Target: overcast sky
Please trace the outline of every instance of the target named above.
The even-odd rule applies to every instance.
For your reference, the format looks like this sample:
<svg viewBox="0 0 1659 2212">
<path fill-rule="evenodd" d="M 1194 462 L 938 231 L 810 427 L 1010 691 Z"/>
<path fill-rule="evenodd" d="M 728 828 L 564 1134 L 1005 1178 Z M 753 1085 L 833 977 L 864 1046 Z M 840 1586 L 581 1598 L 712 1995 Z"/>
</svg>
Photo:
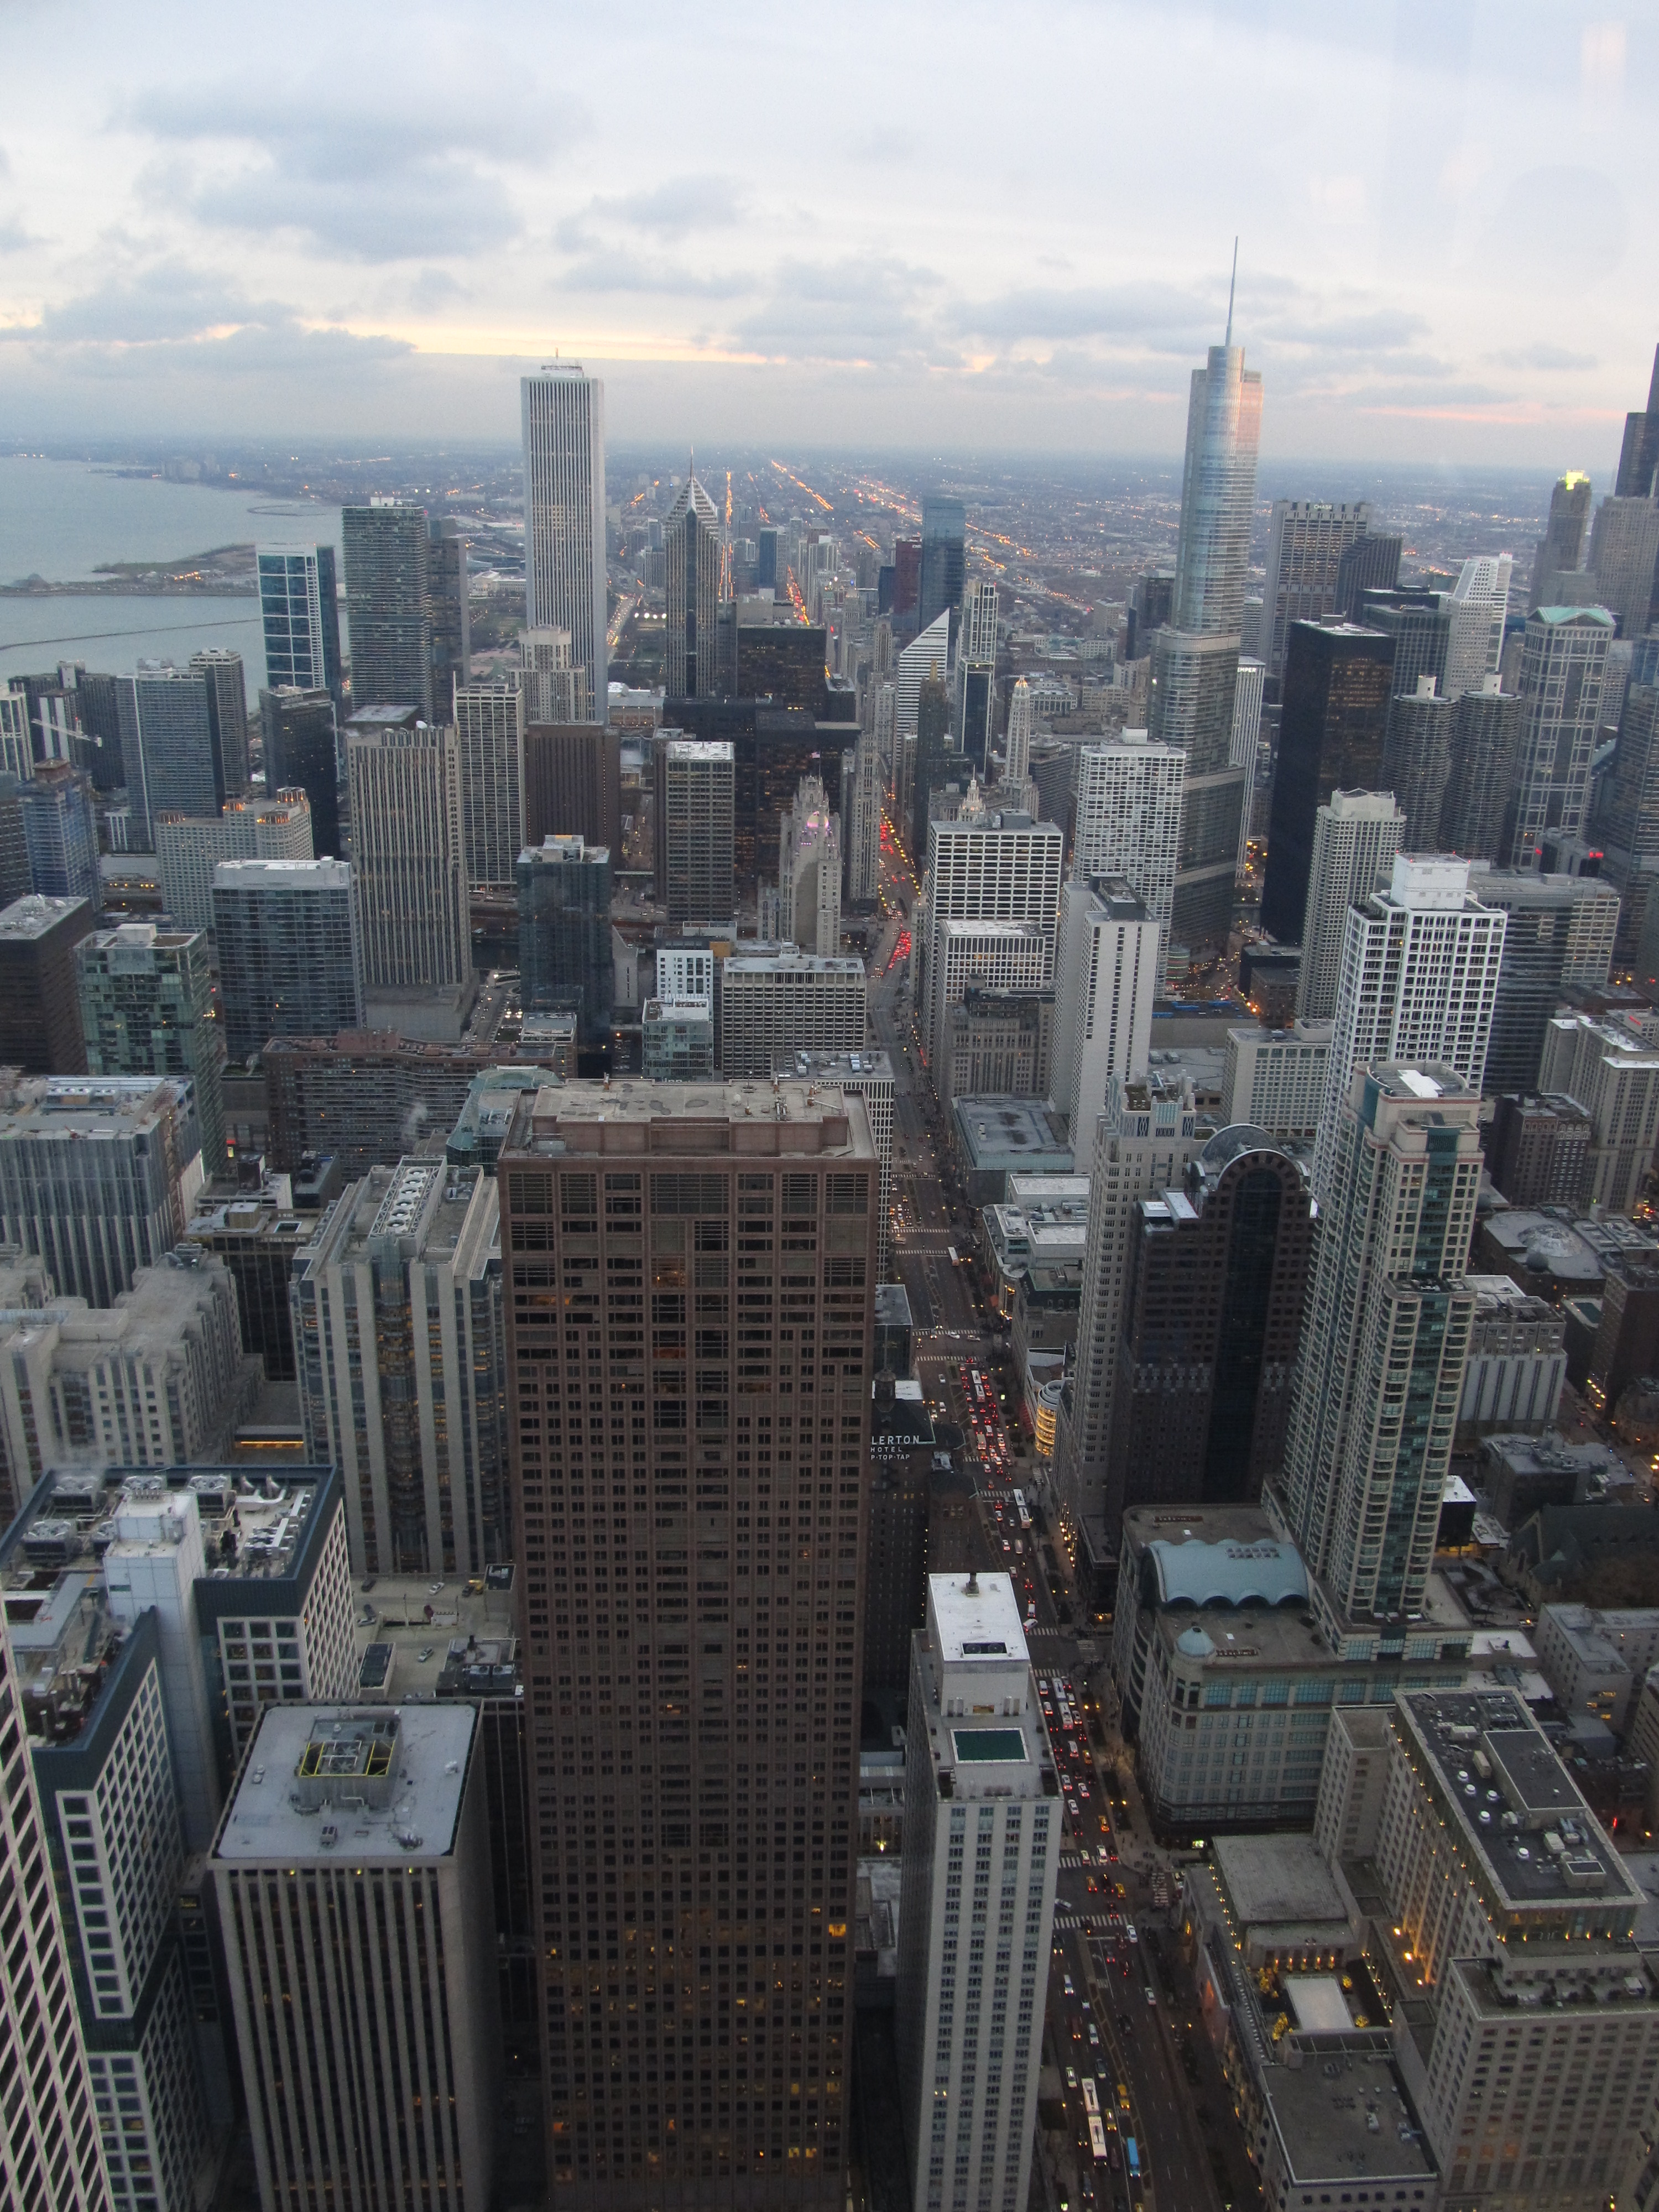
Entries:
<svg viewBox="0 0 1659 2212">
<path fill-rule="evenodd" d="M 271 8 L 8 0 L 0 12 L 0 433 L 517 436 L 516 375 L 557 348 L 605 374 L 611 439 L 1175 453 L 1190 367 L 1223 332 L 1233 233 L 1242 234 L 1234 336 L 1265 376 L 1267 454 L 1585 467 L 1606 477 L 1626 408 L 1644 403 L 1659 322 L 1651 216 L 1659 198 L 1659 11 L 1616 16 L 1536 0 L 1096 4 L 668 5 L 289 0 Z"/>
</svg>

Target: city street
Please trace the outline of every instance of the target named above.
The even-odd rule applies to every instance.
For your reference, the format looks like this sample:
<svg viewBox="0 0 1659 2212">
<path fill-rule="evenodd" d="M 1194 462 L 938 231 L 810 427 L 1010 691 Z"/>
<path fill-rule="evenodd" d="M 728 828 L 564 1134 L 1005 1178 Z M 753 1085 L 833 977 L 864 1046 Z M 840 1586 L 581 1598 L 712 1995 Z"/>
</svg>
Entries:
<svg viewBox="0 0 1659 2212">
<path fill-rule="evenodd" d="M 1005 1365 L 1001 1335 L 987 1326 L 969 1261 L 974 1231 L 965 1202 L 955 1196 L 944 1127 L 921 1054 L 910 993 L 909 927 L 920 886 L 885 823 L 881 844 L 883 918 L 872 967 L 872 1042 L 888 1052 L 895 1073 L 894 1251 L 915 1321 L 915 1370 L 931 1407 L 963 1434 L 959 1462 L 975 1479 L 980 1559 L 1015 1577 L 1066 1810 L 1046 2023 L 1045 2057 L 1065 2082 L 1066 2130 L 1044 2133 L 1032 2205 L 1225 2212 L 1260 2202 L 1218 2066 L 1190 2003 L 1190 1984 L 1169 1931 L 1179 1877 L 1153 1844 L 1133 1789 L 1102 1650 L 1058 1617 L 1061 1585 L 1010 1432 L 1015 1381 Z M 1106 2157 L 1093 2154 L 1083 2084 L 1094 2081 Z"/>
</svg>

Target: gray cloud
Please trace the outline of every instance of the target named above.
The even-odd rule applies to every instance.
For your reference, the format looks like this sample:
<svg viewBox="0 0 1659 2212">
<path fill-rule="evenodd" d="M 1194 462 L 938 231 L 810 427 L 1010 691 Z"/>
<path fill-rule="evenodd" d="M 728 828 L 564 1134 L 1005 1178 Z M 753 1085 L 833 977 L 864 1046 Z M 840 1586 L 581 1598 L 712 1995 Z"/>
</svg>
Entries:
<svg viewBox="0 0 1659 2212">
<path fill-rule="evenodd" d="M 1382 307 L 1291 323 L 1266 322 L 1262 327 L 1263 337 L 1276 343 L 1303 345 L 1327 354 L 1358 353 L 1369 355 L 1392 354 L 1418 342 L 1430 329 L 1424 317 L 1405 309 Z"/>
<path fill-rule="evenodd" d="M 931 299 L 940 282 L 932 270 L 890 258 L 871 258 L 822 264 L 790 261 L 774 272 L 761 303 L 736 324 L 732 336 L 745 349 L 805 360 L 888 362 L 896 355 L 933 358 L 938 349 Z"/>
<path fill-rule="evenodd" d="M 654 264 L 641 261 L 629 254 L 594 248 L 550 281 L 548 289 L 555 294 L 658 295 L 720 300 L 737 298 L 755 290 L 757 279 L 744 272 L 693 274 L 673 264 Z"/>
<path fill-rule="evenodd" d="M 1127 339 L 1146 349 L 1188 351 L 1218 338 L 1216 301 L 1206 293 L 1152 283 L 1091 288 L 1022 288 L 987 301 L 955 303 L 946 316 L 950 327 L 962 336 L 1014 342 L 1023 339 L 1103 337 Z"/>
<path fill-rule="evenodd" d="M 210 358 L 229 368 L 268 368 L 281 362 L 321 367 L 332 359 L 399 356 L 412 349 L 400 339 L 357 337 L 339 328 L 307 329 L 292 308 L 273 301 L 252 302 L 231 283 L 173 262 L 140 273 L 112 278 L 92 290 L 46 307 L 36 325 L 0 327 L 0 339 L 131 358 L 131 349 L 141 348 L 150 359 L 167 353 L 198 363 Z"/>
<path fill-rule="evenodd" d="M 0 220 L 0 252 L 17 252 L 44 242 L 38 234 L 28 232 L 21 224 L 7 220 Z"/>
<path fill-rule="evenodd" d="M 151 201 L 184 205 L 205 225 L 255 232 L 295 231 L 337 254 L 371 262 L 475 253 L 511 240 L 523 225 L 503 182 L 477 162 L 480 146 L 503 161 L 544 159 L 579 134 L 583 120 L 575 108 L 538 110 L 538 131 L 528 127 L 523 102 L 478 114 L 467 101 L 412 112 L 402 102 L 345 112 L 306 100 L 264 109 L 257 124 L 225 123 L 245 105 L 172 86 L 143 94 L 129 106 L 126 119 L 163 141 L 191 146 L 196 155 L 182 172 L 175 162 L 148 174 Z M 203 155 L 206 146 L 234 147 L 236 167 Z"/>
<path fill-rule="evenodd" d="M 1572 351 L 1548 343 L 1539 343 L 1525 347 L 1497 353 L 1488 357 L 1499 365 L 1512 369 L 1547 372 L 1593 370 L 1601 365 L 1596 356 Z"/>
<path fill-rule="evenodd" d="M 749 196 L 737 179 L 715 173 L 679 175 L 650 189 L 620 198 L 596 199 L 590 204 L 592 213 L 667 239 L 677 239 L 697 231 L 735 226 L 742 218 L 749 204 Z"/>
</svg>

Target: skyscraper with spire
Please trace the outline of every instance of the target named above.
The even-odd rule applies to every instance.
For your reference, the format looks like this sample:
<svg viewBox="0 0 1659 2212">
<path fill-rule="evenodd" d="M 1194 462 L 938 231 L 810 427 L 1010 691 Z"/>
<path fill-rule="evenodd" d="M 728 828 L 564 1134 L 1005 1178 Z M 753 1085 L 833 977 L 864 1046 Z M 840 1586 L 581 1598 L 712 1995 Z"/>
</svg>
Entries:
<svg viewBox="0 0 1659 2212">
<path fill-rule="evenodd" d="M 715 647 L 722 556 L 719 512 L 689 465 L 686 480 L 673 504 L 665 526 L 666 584 L 666 696 L 670 698 L 713 697 L 715 691 Z"/>
<path fill-rule="evenodd" d="M 1249 775 L 1230 762 L 1235 684 L 1241 644 L 1261 406 L 1261 374 L 1245 370 L 1243 349 L 1231 345 L 1232 297 L 1231 290 L 1226 337 L 1192 376 L 1172 620 L 1153 637 L 1149 720 L 1152 739 L 1184 749 L 1187 760 L 1181 855 L 1176 885 L 1171 936 L 1197 958 L 1212 957 L 1224 950 L 1231 922 L 1240 821 Z"/>
</svg>

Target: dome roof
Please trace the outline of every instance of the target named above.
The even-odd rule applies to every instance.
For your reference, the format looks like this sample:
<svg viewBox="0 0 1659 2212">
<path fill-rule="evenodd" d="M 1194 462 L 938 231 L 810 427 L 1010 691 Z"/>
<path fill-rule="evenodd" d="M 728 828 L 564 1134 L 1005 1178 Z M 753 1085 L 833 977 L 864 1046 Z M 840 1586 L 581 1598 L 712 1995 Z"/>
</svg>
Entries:
<svg viewBox="0 0 1659 2212">
<path fill-rule="evenodd" d="M 1201 1628 L 1192 1626 L 1183 1631 L 1176 1641 L 1176 1649 L 1184 1656 L 1195 1658 L 1205 1658 L 1213 1655 L 1216 1648 L 1212 1639 Z"/>
</svg>

